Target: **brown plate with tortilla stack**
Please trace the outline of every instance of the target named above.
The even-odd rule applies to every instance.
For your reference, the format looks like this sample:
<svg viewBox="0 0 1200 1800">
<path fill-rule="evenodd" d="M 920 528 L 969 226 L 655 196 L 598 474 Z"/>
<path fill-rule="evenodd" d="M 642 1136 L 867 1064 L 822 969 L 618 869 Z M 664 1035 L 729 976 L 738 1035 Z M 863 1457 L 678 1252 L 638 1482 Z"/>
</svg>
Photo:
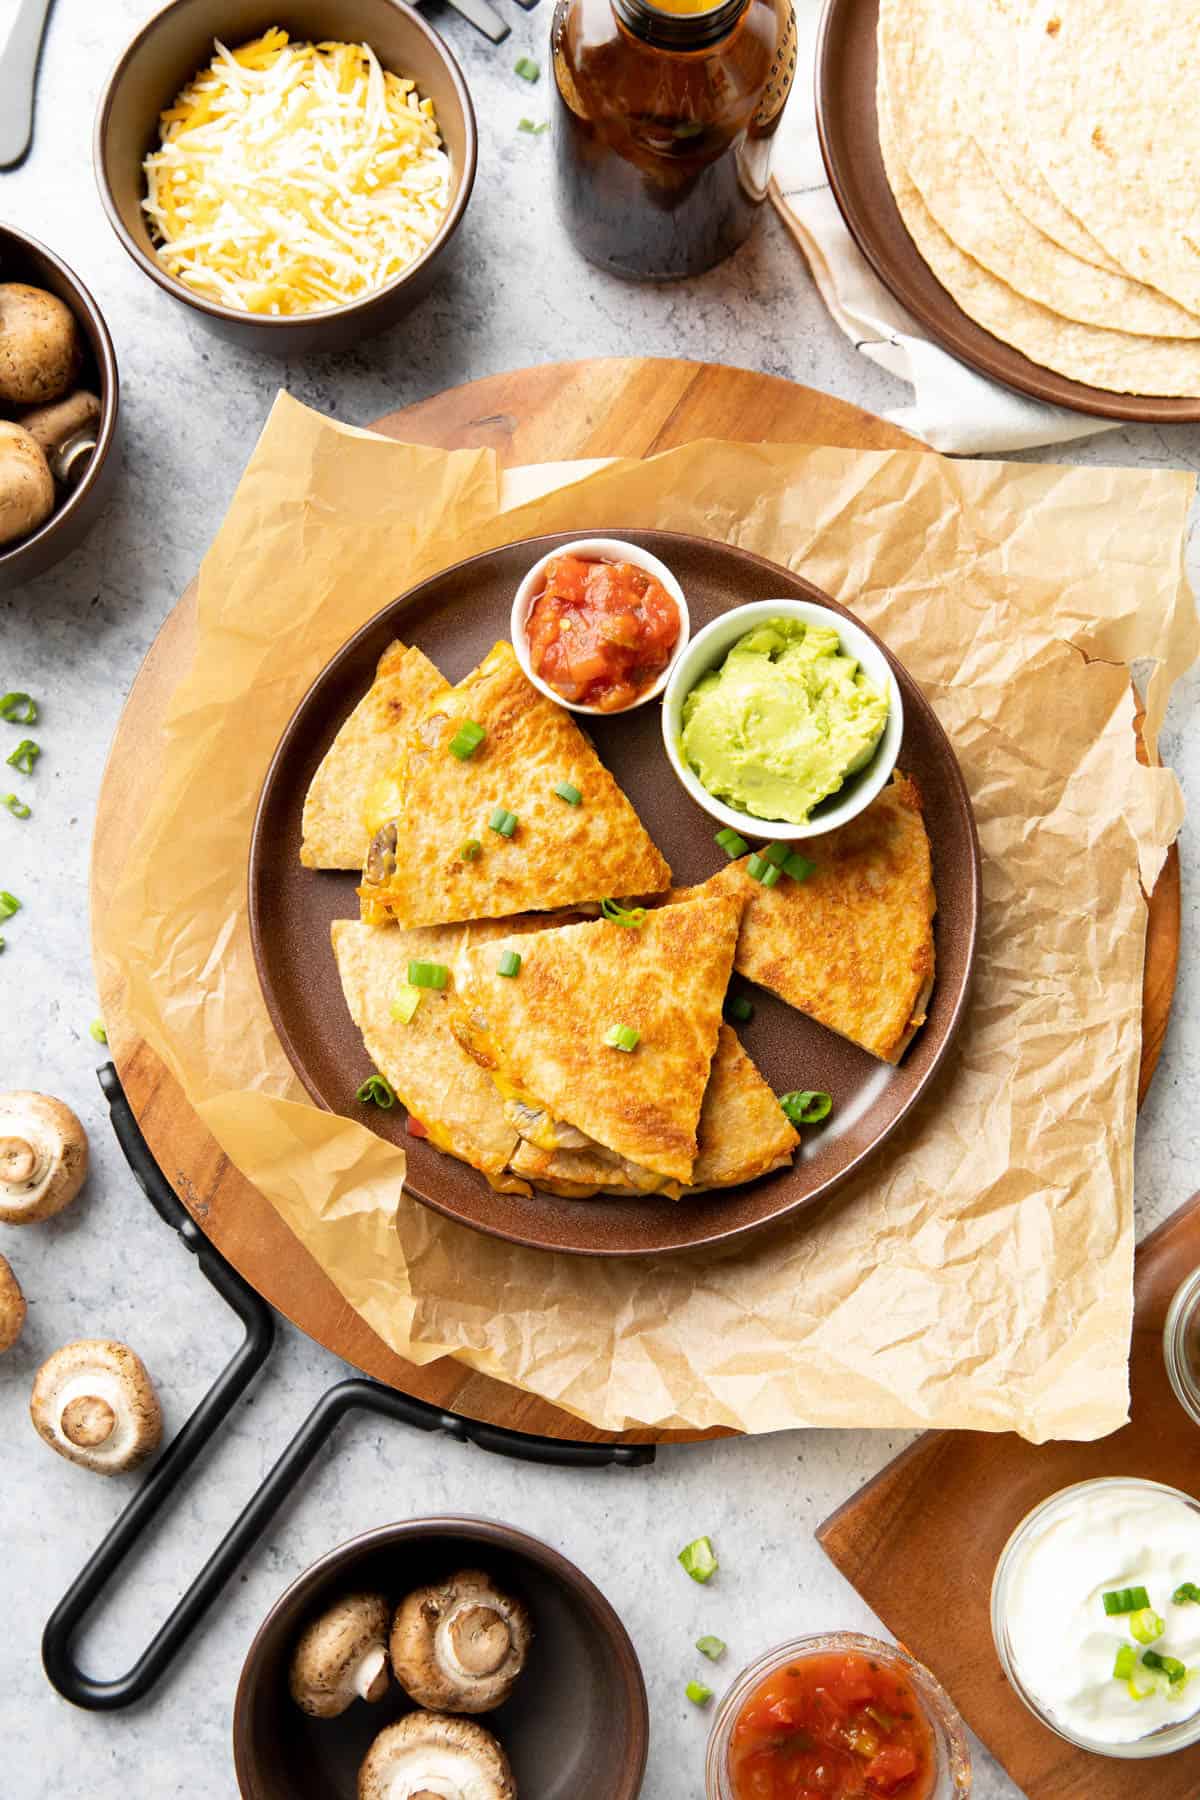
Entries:
<svg viewBox="0 0 1200 1800">
<path fill-rule="evenodd" d="M 1192 185 L 1178 174 L 1190 141 L 1179 129 L 1178 112 L 1196 91 L 1188 74 L 1199 53 L 1180 0 L 1161 10 L 1118 0 L 827 0 L 817 45 L 816 98 L 819 135 L 830 184 L 851 233 L 882 282 L 942 346 L 979 371 L 1037 399 L 1120 421 L 1164 423 L 1200 420 L 1200 251 L 1171 212 L 1171 195 Z"/>
<path fill-rule="evenodd" d="M 935 1078 L 965 1008 L 981 903 L 978 846 L 969 799 L 950 743 L 915 683 L 893 660 L 906 720 L 896 780 L 853 822 L 804 846 L 817 868 L 807 881 L 759 888 L 715 845 L 712 820 L 684 794 L 664 754 L 656 707 L 588 718 L 590 745 L 570 718 L 524 682 L 505 640 L 513 595 L 525 570 L 568 535 L 509 545 L 442 572 L 386 607 L 334 656 L 293 715 L 265 779 L 250 852 L 250 925 L 264 997 L 284 1049 L 314 1100 L 405 1147 L 411 1196 L 468 1226 L 524 1245 L 590 1255 L 639 1255 L 725 1243 L 825 1198 L 890 1136 Z M 640 531 L 618 534 L 661 559 L 682 583 L 695 629 L 745 601 L 801 598 L 846 612 L 791 572 L 755 556 L 696 537 Z M 372 787 L 408 744 L 410 794 L 422 780 L 419 723 L 432 718 L 481 722 L 489 733 L 480 759 L 442 759 L 446 780 L 428 789 L 369 881 L 357 873 L 370 836 L 344 795 Z M 499 799 L 521 814 L 517 843 L 491 842 L 451 876 L 469 898 L 410 873 L 463 833 L 454 805 L 474 780 L 485 813 Z M 654 1024 L 633 1056 L 594 1052 L 600 1027 L 633 988 Z M 568 1119 L 591 1138 L 547 1147 L 511 1124 L 533 1085 L 552 1125 Z M 798 1089 L 828 1091 L 834 1112 L 795 1138 L 773 1096 Z M 631 1114 L 621 1082 L 635 1069 L 658 1116 L 696 1134 L 696 1156 Z M 611 1194 L 603 1158 L 612 1150 L 628 1164 L 657 1156 L 657 1189 Z M 467 994 L 508 1056 L 508 1113 L 489 1072 L 498 1062 L 463 1024 Z M 446 972 L 409 1017 L 397 1017 L 396 997 L 412 958 Z M 649 903 L 643 927 L 631 930 L 590 912 L 604 895 Z M 754 1015 L 735 1032 L 721 1013 L 731 961 Z M 400 1100 L 383 1110 L 355 1098 L 374 1067 L 388 1077 Z M 523 768 L 506 734 L 512 719 L 537 728 Z M 584 794 L 582 806 L 549 797 L 555 772 Z M 506 981 L 499 962 L 516 956 L 520 972 Z"/>
</svg>

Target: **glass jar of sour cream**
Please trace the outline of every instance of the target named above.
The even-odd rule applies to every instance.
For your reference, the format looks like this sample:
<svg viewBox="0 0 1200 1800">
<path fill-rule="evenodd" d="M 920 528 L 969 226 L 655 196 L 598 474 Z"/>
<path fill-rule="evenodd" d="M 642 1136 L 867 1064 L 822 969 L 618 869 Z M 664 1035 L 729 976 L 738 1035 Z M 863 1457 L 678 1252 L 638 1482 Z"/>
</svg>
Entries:
<svg viewBox="0 0 1200 1800">
<path fill-rule="evenodd" d="M 1200 1742 L 1200 1501 L 1170 1486 L 1134 1477 L 1113 1477 L 1079 1483 L 1044 1500 L 1020 1522 L 998 1559 L 991 1596 L 992 1629 L 998 1655 L 1011 1684 L 1030 1710 L 1061 1737 L 1094 1754 L 1130 1759 L 1152 1758 Z"/>
</svg>

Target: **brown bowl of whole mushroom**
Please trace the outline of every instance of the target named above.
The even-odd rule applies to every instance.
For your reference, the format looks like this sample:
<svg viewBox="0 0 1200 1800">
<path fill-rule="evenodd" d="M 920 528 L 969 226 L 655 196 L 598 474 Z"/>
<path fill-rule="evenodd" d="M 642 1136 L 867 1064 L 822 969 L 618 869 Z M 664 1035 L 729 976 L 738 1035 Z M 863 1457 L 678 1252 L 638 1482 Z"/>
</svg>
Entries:
<svg viewBox="0 0 1200 1800">
<path fill-rule="evenodd" d="M 99 308 L 77 276 L 46 246 L 13 227 L 0 224 L 0 592 L 8 591 L 39 575 L 78 545 L 104 506 L 116 467 L 115 447 L 119 384 L 112 342 Z"/>
<path fill-rule="evenodd" d="M 540 1800 L 637 1800 L 649 1745 L 647 1700 L 636 1653 L 615 1611 L 581 1571 L 545 1543 L 502 1524 L 467 1518 L 434 1518 L 395 1524 L 367 1533 L 329 1553 L 292 1584 L 270 1612 L 248 1652 L 235 1701 L 233 1729 L 236 1774 L 245 1800 Z"/>
</svg>

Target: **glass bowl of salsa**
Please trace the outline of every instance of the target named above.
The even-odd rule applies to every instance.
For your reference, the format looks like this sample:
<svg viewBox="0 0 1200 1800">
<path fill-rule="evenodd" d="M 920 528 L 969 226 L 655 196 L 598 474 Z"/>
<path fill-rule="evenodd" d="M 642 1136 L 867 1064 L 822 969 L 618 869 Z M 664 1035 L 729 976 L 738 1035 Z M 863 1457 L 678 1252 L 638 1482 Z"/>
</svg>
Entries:
<svg viewBox="0 0 1200 1800">
<path fill-rule="evenodd" d="M 706 1800 L 959 1800 L 971 1792 L 971 1762 L 964 1726 L 946 1693 L 930 1672 L 901 1649 L 860 1634 L 839 1632 L 799 1638 L 773 1649 L 743 1671 L 721 1702 L 712 1726 L 706 1761 Z"/>
<path fill-rule="evenodd" d="M 541 692 L 561 706 L 578 713 L 613 714 L 641 705 L 661 694 L 690 633 L 688 609 L 681 585 L 663 562 L 633 543 L 613 538 L 587 538 L 568 543 L 544 555 L 532 566 L 517 590 L 511 617 L 512 644 L 525 674 Z"/>
</svg>

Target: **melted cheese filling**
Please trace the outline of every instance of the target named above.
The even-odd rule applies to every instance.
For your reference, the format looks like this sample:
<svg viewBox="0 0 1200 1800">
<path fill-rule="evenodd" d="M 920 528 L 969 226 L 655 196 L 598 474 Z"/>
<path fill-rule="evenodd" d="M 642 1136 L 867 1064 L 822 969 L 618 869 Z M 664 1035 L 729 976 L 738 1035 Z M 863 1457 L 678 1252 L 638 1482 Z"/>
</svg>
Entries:
<svg viewBox="0 0 1200 1800">
<path fill-rule="evenodd" d="M 142 204 L 158 240 L 158 259 L 173 276 L 214 301 L 252 313 L 275 315 L 305 313 L 345 303 L 390 282 L 423 253 L 437 233 L 449 203 L 451 170 L 437 127 L 432 100 L 420 98 L 412 81 L 383 70 L 368 45 L 290 43 L 286 31 L 274 28 L 232 52 L 217 40 L 214 61 L 185 88 L 160 120 L 161 147 L 144 160 L 148 194 Z"/>
</svg>

